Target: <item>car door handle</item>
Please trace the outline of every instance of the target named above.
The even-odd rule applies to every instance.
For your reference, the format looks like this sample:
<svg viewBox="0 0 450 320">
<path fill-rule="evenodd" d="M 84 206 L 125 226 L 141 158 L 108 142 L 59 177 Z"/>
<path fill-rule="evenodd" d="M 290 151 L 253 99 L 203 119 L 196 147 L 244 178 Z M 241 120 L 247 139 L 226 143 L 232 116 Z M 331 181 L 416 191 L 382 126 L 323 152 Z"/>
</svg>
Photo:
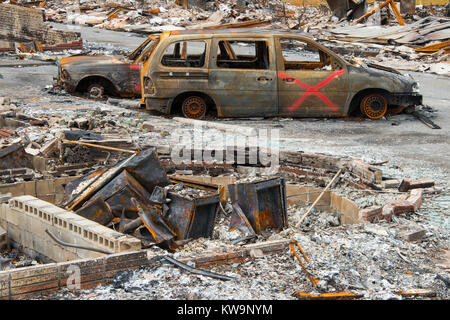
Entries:
<svg viewBox="0 0 450 320">
<path fill-rule="evenodd" d="M 268 81 L 272 81 L 272 79 L 270 79 L 264 76 L 261 76 L 257 78 L 257 81 L 264 82 Z"/>
<path fill-rule="evenodd" d="M 283 78 L 283 81 L 289 83 L 293 83 L 294 82 L 294 78 Z"/>
</svg>

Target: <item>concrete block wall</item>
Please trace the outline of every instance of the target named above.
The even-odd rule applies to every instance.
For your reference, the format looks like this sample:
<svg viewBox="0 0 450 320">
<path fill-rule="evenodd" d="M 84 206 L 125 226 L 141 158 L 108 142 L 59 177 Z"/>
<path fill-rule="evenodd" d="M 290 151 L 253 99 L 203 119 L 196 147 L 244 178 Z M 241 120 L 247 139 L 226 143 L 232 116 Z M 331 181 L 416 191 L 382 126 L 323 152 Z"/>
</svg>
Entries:
<svg viewBox="0 0 450 320">
<path fill-rule="evenodd" d="M 318 210 L 322 210 L 328 212 L 334 212 L 335 210 L 339 212 L 341 216 L 341 224 L 355 224 L 363 222 L 360 214 L 358 205 L 352 201 L 341 196 L 333 192 L 327 191 L 324 194 L 318 202 L 315 207 Z M 288 205 L 292 205 L 298 202 L 309 205 L 313 203 L 319 196 L 323 189 L 306 186 L 300 186 L 291 184 L 287 184 L 286 193 L 288 197 L 287 201 Z"/>
<path fill-rule="evenodd" d="M 68 177 L 63 177 L 54 179 L 50 179 L 30 181 L 19 182 L 7 184 L 0 185 L 0 194 L 6 194 L 11 193 L 12 196 L 30 195 L 40 199 L 46 201 L 53 203 L 57 203 L 63 200 L 64 196 L 64 185 L 80 176 L 70 176 Z"/>
<path fill-rule="evenodd" d="M 10 241 L 17 246 L 21 246 L 25 252 L 32 256 L 38 256 L 52 262 L 60 262 L 83 258 L 93 258 L 103 256 L 103 253 L 76 248 L 62 246 L 55 242 L 45 231 L 47 229 L 59 239 L 68 243 L 96 248 L 113 253 L 138 250 L 142 247 L 140 240 L 130 236 L 122 234 L 104 226 L 32 196 L 18 196 L 10 199 L 9 204 L 3 204 L 0 216 L 0 224 L 8 231 Z"/>
</svg>

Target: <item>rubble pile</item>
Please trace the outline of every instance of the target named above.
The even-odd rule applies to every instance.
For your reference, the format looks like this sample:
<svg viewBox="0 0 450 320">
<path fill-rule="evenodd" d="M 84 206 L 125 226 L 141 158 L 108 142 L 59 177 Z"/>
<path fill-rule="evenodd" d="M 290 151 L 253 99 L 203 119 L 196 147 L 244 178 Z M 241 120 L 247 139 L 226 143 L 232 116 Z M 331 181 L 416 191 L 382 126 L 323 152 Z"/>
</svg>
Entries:
<svg viewBox="0 0 450 320">
<path fill-rule="evenodd" d="M 171 30 L 246 27 L 273 28 L 303 33 L 313 37 L 349 59 L 356 57 L 361 58 L 363 63 L 378 63 L 384 66 L 402 70 L 423 71 L 446 75 L 450 73 L 449 63 L 448 38 L 449 21 L 445 6 L 417 6 L 415 14 L 404 14 L 404 20 L 398 21 L 392 7 L 385 6 L 359 23 L 354 25 L 360 15 L 355 11 L 368 12 L 376 6 L 369 5 L 363 10 L 365 1 L 354 1 L 356 7 L 347 8 L 347 14 L 341 17 L 343 8 L 338 7 L 331 11 L 328 4 L 322 3 L 316 6 L 302 4 L 297 1 L 272 0 L 268 1 L 248 1 L 244 4 L 239 1 L 205 1 L 203 5 L 185 5 L 176 1 L 141 1 L 121 0 L 116 2 L 102 1 L 46 1 L 39 9 L 44 10 L 47 21 L 69 24 L 82 25 L 111 30 L 135 32 L 146 34 Z M 84 49 L 92 45 L 84 42 Z M 27 5 L 27 0 L 17 4 Z M 37 55 L 34 53 L 25 53 L 25 55 Z"/>
<path fill-rule="evenodd" d="M 44 298 L 97 299 L 156 299 L 160 298 L 201 299 L 214 299 L 220 293 L 223 298 L 262 299 L 297 299 L 292 294 L 298 291 L 314 294 L 329 292 L 351 291 L 362 295 L 364 299 L 404 299 L 396 290 L 407 288 L 426 288 L 434 293 L 434 298 L 445 299 L 449 297 L 444 283 L 437 275 L 447 278 L 433 264 L 447 244 L 445 224 L 435 222 L 436 216 L 445 220 L 446 209 L 436 207 L 435 199 L 446 196 L 447 191 L 441 187 L 425 188 L 423 204 L 420 210 L 393 217 L 391 222 L 385 221 L 351 225 L 343 224 L 340 213 L 313 209 L 298 229 L 294 227 L 311 203 L 287 206 L 287 224 L 280 229 L 272 226 L 259 230 L 253 225 L 253 238 L 235 226 L 230 223 L 235 211 L 231 200 L 218 204 L 211 235 L 192 239 L 186 234 L 170 244 L 164 243 L 160 249 L 152 245 L 144 226 L 140 225 L 135 235 L 142 239 L 143 248 L 159 254 L 167 254 L 166 248 L 175 252 L 173 258 L 180 259 L 197 252 L 235 248 L 246 243 L 262 243 L 273 240 L 290 239 L 297 241 L 303 249 L 310 262 L 306 267 L 309 272 L 320 280 L 314 288 L 289 248 L 277 254 L 258 255 L 243 262 L 208 268 L 213 272 L 234 277 L 238 280 L 223 282 L 199 275 L 193 276 L 164 263 L 159 267 L 142 269 L 119 274 L 111 284 L 84 291 L 59 292 Z M 130 121 L 124 114 L 130 114 L 136 119 L 134 110 L 113 109 L 108 111 L 96 110 L 88 117 L 79 117 L 84 113 L 74 112 L 60 124 L 60 115 L 52 109 L 43 126 L 26 126 L 28 137 L 33 132 L 43 135 L 38 143 L 44 145 L 51 141 L 64 138 L 77 142 L 101 143 L 118 137 L 127 131 L 132 137 L 142 135 L 141 131 L 144 126 L 149 131 L 141 137 L 138 150 L 148 148 L 158 136 L 157 146 L 170 146 L 170 137 L 162 132 L 170 130 L 172 121 L 147 115 L 137 122 Z M 376 206 L 381 206 L 406 196 L 397 192 L 402 181 L 384 183 L 384 194 L 348 186 L 345 181 L 352 179 L 347 171 L 332 190 L 355 201 L 360 209 Z M 205 190 L 190 182 L 174 182 L 163 188 L 167 195 L 160 197 L 161 215 L 175 202 L 168 194 L 174 193 L 190 201 L 215 194 L 218 190 Z M 214 176 L 218 178 L 233 178 L 235 185 L 265 183 L 274 177 L 262 172 L 256 167 L 238 168 Z M 139 215 L 128 206 L 124 217 L 121 209 L 116 208 L 117 201 L 99 189 L 102 201 L 107 202 L 115 220 L 104 223 L 118 230 L 133 222 Z M 104 153 L 96 154 L 91 151 L 97 148 L 83 146 L 85 151 L 89 151 L 96 165 L 87 169 L 84 174 L 104 168 L 101 161 L 110 164 L 107 168 L 113 169 L 130 156 L 126 153 L 118 153 L 107 162 Z M 176 170 L 186 179 L 194 177 L 193 170 Z M 34 110 L 36 114 L 30 113 L 32 117 L 45 117 L 45 110 Z M 47 157 L 57 159 L 59 155 L 57 148 L 52 152 L 47 152 Z M 148 199 L 153 198 L 152 189 L 148 189 Z M 204 166 L 202 174 L 208 174 L 209 168 Z M 68 166 L 67 157 L 63 157 L 63 164 Z M 67 123 L 77 126 L 69 130 Z M 431 210 L 434 216 L 428 215 L 426 210 Z M 107 125 L 109 121 L 116 121 L 114 125 Z M 171 152 L 165 149 L 161 156 Z M 10 100 L 8 104 L 21 104 Z M 303 185 L 318 186 L 310 182 Z M 44 134 L 48 129 L 53 135 Z M 132 150 L 133 141 L 127 146 Z M 271 193 L 271 202 L 276 197 Z M 232 281 L 239 281 L 239 287 Z M 106 133 L 108 126 L 112 130 Z"/>
<path fill-rule="evenodd" d="M 3 271 L 16 268 L 21 268 L 25 267 L 38 265 L 43 262 L 38 262 L 37 260 L 32 258 L 15 248 L 9 250 L 5 249 L 0 250 L 0 271 Z"/>
<path fill-rule="evenodd" d="M 392 299 L 399 300 L 415 297 L 415 299 L 448 299 L 448 275 L 433 265 L 433 259 L 440 256 L 443 248 L 438 243 L 448 243 L 445 230 L 431 224 L 423 214 L 414 214 L 399 218 L 394 223 L 364 224 L 339 226 L 333 225 L 323 226 L 319 221 L 318 212 L 306 220 L 304 225 L 312 228 L 298 230 L 290 227 L 279 233 L 272 234 L 269 240 L 284 238 L 297 240 L 311 263 L 305 265 L 309 273 L 321 280 L 313 287 L 293 254 L 288 248 L 279 253 L 260 256 L 240 262 L 208 268 L 210 271 L 235 277 L 233 281 L 221 281 L 198 275 L 191 275 L 168 264 L 162 262 L 160 266 L 121 273 L 109 284 L 88 290 L 70 291 L 62 291 L 42 298 L 48 299 L 185 299 L 189 300 L 208 299 L 275 299 L 279 300 L 294 299 L 293 293 L 298 291 L 313 294 L 348 291 L 362 295 L 362 299 L 388 300 Z M 189 257 L 190 252 L 215 249 L 219 251 L 224 245 L 217 240 L 198 239 L 179 248 L 174 258 Z M 424 237 L 410 241 L 406 240 L 405 234 L 412 232 L 418 222 L 425 230 Z M 400 295 L 399 291 L 412 288 L 421 288 L 427 295 Z M 293 208 L 289 213 L 289 226 L 295 225 L 300 212 Z"/>
<path fill-rule="evenodd" d="M 101 2 L 95 1 L 85 1 L 79 4 L 71 1 L 66 3 L 62 1 L 57 3 L 50 2 L 44 5 L 47 20 L 63 23 L 70 23 L 86 25 L 113 30 L 138 31 L 153 32 L 158 31 L 209 27 L 221 25 L 234 24 L 247 21 L 256 21 L 283 22 L 280 27 L 287 27 L 291 29 L 297 29 L 301 26 L 314 25 L 319 21 L 324 22 L 332 16 L 328 8 L 323 4 L 319 7 L 301 7 L 280 0 L 260 1 L 250 1 L 243 5 L 237 1 L 205 1 L 205 6 L 189 6 L 185 8 L 174 1 L 131 1 L 121 0 L 113 3 L 106 1 Z"/>
</svg>

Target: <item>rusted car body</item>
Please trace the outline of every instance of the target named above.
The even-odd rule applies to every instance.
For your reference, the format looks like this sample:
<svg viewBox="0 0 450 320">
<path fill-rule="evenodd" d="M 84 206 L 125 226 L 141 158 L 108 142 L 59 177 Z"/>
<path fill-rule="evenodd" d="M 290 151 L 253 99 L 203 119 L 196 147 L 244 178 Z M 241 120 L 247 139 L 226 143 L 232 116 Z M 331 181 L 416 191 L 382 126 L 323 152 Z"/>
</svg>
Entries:
<svg viewBox="0 0 450 320">
<path fill-rule="evenodd" d="M 127 56 L 119 55 L 77 55 L 64 58 L 57 60 L 58 72 L 56 80 L 56 85 L 61 87 L 70 93 L 78 92 L 87 94 L 89 98 L 101 98 L 106 95 L 125 97 L 140 97 L 141 91 L 140 72 L 143 64 L 151 51 L 153 50 L 157 37 L 153 36 L 149 36 L 140 46 Z"/>
<path fill-rule="evenodd" d="M 396 72 L 352 64 L 327 48 L 308 37 L 295 33 L 264 30 L 230 30 L 222 29 L 206 31 L 173 31 L 160 34 L 158 44 L 145 62 L 141 73 L 142 91 L 142 102 L 148 110 L 155 110 L 167 114 L 181 111 L 185 117 L 197 119 L 203 118 L 208 110 L 217 110 L 217 117 L 252 117 L 256 116 L 311 117 L 342 117 L 359 110 L 369 118 L 376 119 L 384 116 L 390 106 L 409 106 L 421 104 L 422 97 L 418 92 L 417 83 L 410 77 L 404 76 Z"/>
</svg>

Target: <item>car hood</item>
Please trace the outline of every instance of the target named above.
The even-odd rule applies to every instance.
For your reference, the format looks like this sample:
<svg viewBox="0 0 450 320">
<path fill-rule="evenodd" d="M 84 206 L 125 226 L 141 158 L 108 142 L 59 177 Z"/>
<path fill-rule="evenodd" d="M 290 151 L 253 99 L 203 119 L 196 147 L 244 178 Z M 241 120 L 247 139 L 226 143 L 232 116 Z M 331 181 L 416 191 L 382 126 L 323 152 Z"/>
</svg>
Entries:
<svg viewBox="0 0 450 320">
<path fill-rule="evenodd" d="M 402 90 L 406 92 L 411 91 L 416 82 L 411 76 L 402 73 L 394 69 L 387 67 L 379 65 L 373 64 L 366 64 L 359 61 L 351 64 L 352 69 L 356 72 L 365 74 L 374 81 L 384 82 L 389 83 L 386 89 L 389 91 L 393 90 L 394 91 Z"/>
<path fill-rule="evenodd" d="M 90 56 L 72 56 L 64 58 L 59 59 L 59 65 L 63 68 L 73 66 L 91 64 L 97 64 L 120 63 L 127 63 L 123 60 L 124 56 L 118 55 L 92 55 Z"/>
</svg>

